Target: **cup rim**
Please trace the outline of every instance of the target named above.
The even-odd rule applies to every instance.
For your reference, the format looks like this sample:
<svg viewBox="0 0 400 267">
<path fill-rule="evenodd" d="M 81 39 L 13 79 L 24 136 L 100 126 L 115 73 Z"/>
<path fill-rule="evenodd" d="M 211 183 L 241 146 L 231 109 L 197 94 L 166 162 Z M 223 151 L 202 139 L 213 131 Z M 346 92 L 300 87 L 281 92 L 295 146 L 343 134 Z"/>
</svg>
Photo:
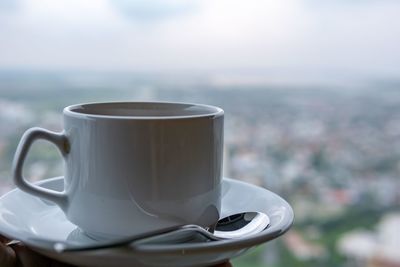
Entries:
<svg viewBox="0 0 400 267">
<path fill-rule="evenodd" d="M 183 119 L 188 119 L 214 117 L 224 116 L 224 110 L 216 106 L 195 103 L 185 102 L 156 101 L 111 101 L 109 102 L 92 102 L 76 104 L 65 107 L 63 111 L 64 115 L 80 118 L 107 119 L 119 119 L 124 120 L 128 119 L 139 120 L 160 120 Z M 126 104 L 149 105 L 153 104 L 156 105 L 158 104 L 163 105 L 180 105 L 200 107 L 206 109 L 214 110 L 209 112 L 204 112 L 204 114 L 176 115 L 160 116 L 146 116 L 124 115 L 116 115 L 100 114 L 86 113 L 74 111 L 76 109 L 82 108 L 85 106 L 89 106 L 104 105 L 107 104 Z"/>
</svg>

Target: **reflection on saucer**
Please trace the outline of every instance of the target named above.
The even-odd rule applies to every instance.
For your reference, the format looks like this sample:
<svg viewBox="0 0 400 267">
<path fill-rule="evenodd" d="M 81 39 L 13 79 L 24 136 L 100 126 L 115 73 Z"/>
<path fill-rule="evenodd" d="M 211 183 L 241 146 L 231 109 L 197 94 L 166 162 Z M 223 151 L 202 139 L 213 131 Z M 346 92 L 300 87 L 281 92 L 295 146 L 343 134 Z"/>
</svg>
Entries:
<svg viewBox="0 0 400 267">
<path fill-rule="evenodd" d="M 97 243 L 99 241 L 92 237 L 91 237 L 82 230 L 81 229 L 77 227 L 71 232 L 69 234 L 66 239 L 67 242 L 72 244 L 80 244 L 78 245 L 86 244 L 88 245 Z"/>
</svg>

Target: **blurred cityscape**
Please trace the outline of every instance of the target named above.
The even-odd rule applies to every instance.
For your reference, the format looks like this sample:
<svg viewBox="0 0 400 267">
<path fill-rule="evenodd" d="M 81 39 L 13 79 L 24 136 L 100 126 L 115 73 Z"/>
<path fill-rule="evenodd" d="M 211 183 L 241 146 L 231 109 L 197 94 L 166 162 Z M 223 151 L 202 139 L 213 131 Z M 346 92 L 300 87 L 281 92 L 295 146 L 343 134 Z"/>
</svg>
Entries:
<svg viewBox="0 0 400 267">
<path fill-rule="evenodd" d="M 23 132 L 29 127 L 38 126 L 57 131 L 62 129 L 62 108 L 71 104 L 99 101 L 181 101 L 212 104 L 222 107 L 225 111 L 225 142 L 224 175 L 264 187 L 283 196 L 294 208 L 296 219 L 294 226 L 284 237 L 269 243 L 233 261 L 234 267 L 247 266 L 360 266 L 389 267 L 400 266 L 400 168 L 400 81 L 374 81 L 348 87 L 332 86 L 303 87 L 237 83 L 222 83 L 203 75 L 165 75 L 77 73 L 0 72 L 0 195 L 14 188 L 11 178 L 11 163 L 18 142 Z M 45 142 L 34 145 L 29 157 L 25 172 L 34 181 L 63 174 L 63 163 L 56 150 Z"/>
</svg>

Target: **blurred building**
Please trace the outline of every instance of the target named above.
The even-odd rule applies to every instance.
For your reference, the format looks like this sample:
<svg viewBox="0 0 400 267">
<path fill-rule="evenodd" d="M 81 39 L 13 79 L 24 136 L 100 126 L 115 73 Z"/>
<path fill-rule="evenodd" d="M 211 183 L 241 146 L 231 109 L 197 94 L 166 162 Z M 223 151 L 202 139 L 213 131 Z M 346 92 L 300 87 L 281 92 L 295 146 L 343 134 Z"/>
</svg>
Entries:
<svg viewBox="0 0 400 267">
<path fill-rule="evenodd" d="M 375 231 L 359 230 L 355 230 L 344 234 L 339 241 L 337 245 L 339 251 L 349 259 L 355 266 L 364 267 L 400 267 L 400 214 L 398 213 L 385 215 L 377 226 Z"/>
</svg>

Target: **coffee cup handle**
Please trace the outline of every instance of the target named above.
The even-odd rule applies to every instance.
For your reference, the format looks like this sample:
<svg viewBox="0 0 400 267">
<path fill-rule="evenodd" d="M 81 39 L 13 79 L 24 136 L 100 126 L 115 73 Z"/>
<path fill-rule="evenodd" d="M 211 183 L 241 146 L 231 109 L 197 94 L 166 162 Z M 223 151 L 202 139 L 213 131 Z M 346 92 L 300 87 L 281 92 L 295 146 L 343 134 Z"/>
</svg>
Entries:
<svg viewBox="0 0 400 267">
<path fill-rule="evenodd" d="M 13 162 L 13 174 L 14 182 L 18 188 L 28 193 L 46 200 L 53 202 L 58 205 L 64 210 L 67 208 L 68 202 L 67 194 L 65 192 L 60 192 L 44 188 L 33 184 L 27 181 L 22 174 L 24 162 L 31 146 L 37 139 L 42 139 L 54 144 L 61 152 L 64 157 L 69 153 L 69 143 L 67 137 L 62 133 L 52 132 L 38 127 L 34 127 L 27 130 L 22 137 L 16 151 Z"/>
</svg>

